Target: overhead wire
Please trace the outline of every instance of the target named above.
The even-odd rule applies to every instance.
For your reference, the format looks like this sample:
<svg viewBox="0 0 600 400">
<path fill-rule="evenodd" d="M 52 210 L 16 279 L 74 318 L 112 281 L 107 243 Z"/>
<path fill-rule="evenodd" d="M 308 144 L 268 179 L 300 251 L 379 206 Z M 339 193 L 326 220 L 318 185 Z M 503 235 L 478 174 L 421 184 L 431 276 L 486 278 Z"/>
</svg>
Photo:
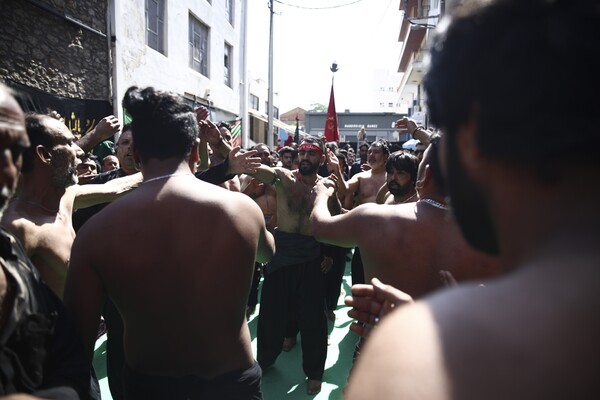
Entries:
<svg viewBox="0 0 600 400">
<path fill-rule="evenodd" d="M 356 0 L 349 3 L 337 5 L 320 7 L 310 7 L 302 6 L 294 4 L 287 3 L 280 0 L 273 0 L 278 3 L 286 6 L 293 7 L 301 9 L 314 10 L 319 10 L 332 9 L 344 7 L 349 6 L 363 1 L 365 0 Z"/>
</svg>

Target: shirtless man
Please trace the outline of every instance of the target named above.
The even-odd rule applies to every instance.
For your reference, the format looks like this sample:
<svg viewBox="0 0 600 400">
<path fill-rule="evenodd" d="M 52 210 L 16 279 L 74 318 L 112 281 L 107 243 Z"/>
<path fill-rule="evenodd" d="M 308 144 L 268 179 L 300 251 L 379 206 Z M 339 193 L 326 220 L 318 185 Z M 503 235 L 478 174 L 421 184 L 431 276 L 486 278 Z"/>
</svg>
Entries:
<svg viewBox="0 0 600 400">
<path fill-rule="evenodd" d="M 277 198 L 275 189 L 272 184 L 262 182 L 256 178 L 249 175 L 245 175 L 243 183 L 243 188 L 242 192 L 251 197 L 259 206 L 263 212 L 263 213 L 267 227 L 271 233 L 277 225 Z M 271 153 L 267 145 L 263 144 L 257 144 L 253 149 L 261 160 L 261 164 L 270 167 L 271 165 Z"/>
<path fill-rule="evenodd" d="M 78 180 L 76 168 L 84 152 L 76 143 L 73 135 L 63 122 L 48 115 L 38 114 L 27 114 L 25 126 L 32 146 L 23 153 L 23 166 L 19 192 L 9 205 L 1 220 L 2 225 L 20 240 L 33 263 L 39 271 L 42 278 L 60 299 L 62 298 L 71 249 L 75 234 L 72 225 L 72 213 L 75 208 L 92 205 L 99 202 L 103 199 L 110 200 L 131 189 L 141 177 L 139 175 L 126 180 L 116 181 L 109 185 L 77 185 Z M 83 198 L 88 195 L 97 196 L 88 202 Z M 86 139 L 85 143 L 90 144 L 90 140 Z"/>
<path fill-rule="evenodd" d="M 122 370 L 125 363 L 125 357 L 123 347 L 123 334 L 124 330 L 123 323 L 119 312 L 111 301 L 107 300 L 103 312 L 103 316 L 107 329 L 107 376 L 111 395 L 114 400 L 123 400 Z M 91 183 L 100 184 L 105 184 L 122 177 L 131 176 L 137 172 L 136 163 L 134 159 L 134 143 L 130 124 L 126 124 L 118 138 L 116 146 L 116 152 L 121 168 L 96 176 Z M 245 168 L 254 165 L 248 160 L 258 160 L 251 152 L 241 154 L 228 148 L 225 154 L 225 161 L 221 164 L 214 165 L 207 170 L 197 173 L 197 178 L 210 180 L 215 184 L 222 183 L 228 179 L 231 174 L 250 171 Z M 209 111 L 205 108 L 200 108 L 196 110 L 200 129 L 201 145 L 207 145 L 210 140 L 215 147 L 228 145 L 224 137 L 222 144 L 220 140 L 221 134 L 215 124 L 206 120 Z M 77 233 L 83 224 L 109 204 L 107 202 L 89 207 L 80 209 L 75 212 L 73 218 L 73 225 Z M 128 238 L 123 238 L 123 243 L 128 243 Z M 219 173 L 211 173 L 215 170 L 219 170 Z M 119 228 L 115 232 L 120 233 Z"/>
<path fill-rule="evenodd" d="M 81 343 L 75 339 L 74 327 L 61 302 L 42 281 L 18 240 L 0 227 L 0 399 L 58 399 L 73 400 L 84 398 L 89 381 L 89 369 L 85 363 Z M 17 186 L 23 151 L 30 146 L 25 128 L 23 112 L 5 86 L 0 83 L 0 182 L 0 216 Z"/>
<path fill-rule="evenodd" d="M 123 377 L 125 399 L 195 398 L 202 392 L 203 398 L 236 399 L 260 399 L 260 369 L 253 359 L 248 328 L 244 313 L 255 260 L 267 262 L 275 251 L 273 237 L 266 229 L 259 207 L 249 197 L 197 180 L 191 169 L 198 161 L 198 130 L 194 111 L 177 95 L 148 88 L 142 90 L 133 86 L 125 94 L 122 105 L 133 117 L 132 129 L 136 159 L 140 162 L 145 181 L 138 189 L 109 205 L 82 227 L 74 243 L 64 301 L 77 320 L 91 364 L 98 319 L 106 298 L 110 297 L 122 315 L 125 327 L 124 344 L 126 359 Z M 118 238 L 111 234 L 117 225 L 121 234 Z M 229 247 L 232 240 L 238 245 L 233 253 Z M 171 140 L 161 140 L 167 133 Z M 213 328 L 207 329 L 207 320 Z M 123 246 L 122 237 L 128 238 Z"/>
<path fill-rule="evenodd" d="M 370 169 L 359 173 L 351 177 L 345 184 L 341 178 L 338 182 L 338 187 L 340 195 L 345 197 L 345 209 L 353 209 L 356 197 L 356 205 L 359 205 L 376 201 L 379 190 L 386 182 L 386 163 L 389 156 L 389 149 L 386 140 L 379 139 L 371 144 L 367 153 L 367 162 Z M 352 279 L 352 284 L 365 283 L 363 264 L 359 248 L 355 247 L 351 265 Z"/>
<path fill-rule="evenodd" d="M 335 245 L 360 247 L 366 281 L 378 279 L 405 292 L 413 298 L 417 298 L 444 286 L 446 274 L 450 273 L 456 281 L 479 280 L 495 275 L 497 262 L 494 258 L 474 250 L 466 244 L 456 224 L 447 214 L 437 159 L 437 140 L 428 151 L 430 155 L 418 166 L 417 187 L 420 200 L 415 203 L 410 200 L 394 205 L 363 204 L 345 214 L 332 217 L 327 208 L 327 197 L 332 194 L 333 188 L 326 189 L 323 184 L 317 185 L 315 205 L 311 217 L 315 236 L 319 241 Z M 402 156 L 409 164 L 409 169 L 416 166 L 416 157 L 407 154 Z M 354 359 L 359 356 L 364 341 L 360 337 L 355 348 Z M 387 164 L 391 168 L 396 158 L 392 155 Z M 359 331 L 362 327 L 352 326 L 353 331 Z"/>
<path fill-rule="evenodd" d="M 318 167 L 326 161 L 324 142 L 312 136 L 306 136 L 299 147 L 298 155 L 300 164 L 298 170 L 291 171 L 285 168 L 261 166 L 253 176 L 265 183 L 274 184 L 277 195 L 277 215 L 278 227 L 274 233 L 277 247 L 277 251 L 272 261 L 265 267 L 257 334 L 257 358 L 263 370 L 273 365 L 281 352 L 288 321 L 291 317 L 297 321 L 302 340 L 303 360 L 303 368 L 307 378 L 307 392 L 313 395 L 320 391 L 327 351 L 327 324 L 324 312 L 324 279 L 321 270 L 320 244 L 312 237 L 309 219 L 313 204 L 310 194 L 315 184 L 323 178 L 317 175 Z"/>
<path fill-rule="evenodd" d="M 399 204 L 417 201 L 417 193 L 415 188 L 415 184 L 417 179 L 417 171 L 419 162 L 418 158 L 408 153 L 402 151 L 398 151 L 391 154 L 386 163 L 386 184 L 378 191 L 376 204 Z"/>
<path fill-rule="evenodd" d="M 267 229 L 272 233 L 277 226 L 277 198 L 275 189 L 272 184 L 264 183 L 249 175 L 244 175 L 241 179 L 241 183 L 243 187 L 242 192 L 255 201 L 262 211 Z M 261 275 L 262 264 L 257 262 L 255 265 L 251 292 L 248 300 L 247 317 L 250 317 L 255 311 L 258 301 L 258 293 Z M 260 143 L 253 147 L 257 155 L 261 160 L 261 164 L 271 167 L 270 156 L 270 151 L 267 145 Z"/>
<path fill-rule="evenodd" d="M 378 191 L 386 182 L 386 162 L 389 156 L 389 149 L 386 141 L 380 139 L 372 143 L 369 148 L 367 158 L 367 162 L 370 167 L 368 171 L 363 171 L 355 175 L 348 180 L 345 185 L 339 187 L 340 192 L 343 196 L 348 193 L 356 196 L 356 204 L 358 205 L 370 202 L 375 202 L 376 196 Z M 354 205 L 349 200 L 354 200 L 350 197 L 346 197 L 345 209 L 352 209 Z"/>
<path fill-rule="evenodd" d="M 220 135 L 220 140 L 216 141 L 212 140 L 212 136 L 207 135 L 207 141 L 213 151 L 210 157 L 210 164 L 213 165 L 224 163 L 233 147 L 231 143 L 232 136 L 227 123 L 222 122 L 217 125 Z M 220 184 L 223 187 L 228 190 L 239 192 L 241 191 L 241 184 L 239 176 L 235 174 L 232 178 Z"/>
<path fill-rule="evenodd" d="M 334 189 L 321 183 L 315 187 L 315 204 L 310 218 L 315 238 L 321 242 L 343 246 L 359 246 L 364 263 L 366 281 L 376 278 L 403 291 L 416 298 L 443 286 L 439 271 L 449 271 L 457 281 L 480 279 L 493 275 L 496 271 L 496 259 L 472 249 L 464 240 L 456 223 L 449 217 L 438 169 L 437 157 L 438 140 L 427 149 L 425 160 L 418 167 L 417 188 L 420 201 L 393 205 L 363 204 L 343 215 L 331 216 L 327 206 L 329 196 L 334 194 Z M 416 157 L 406 154 L 407 161 L 416 167 Z"/>
<path fill-rule="evenodd" d="M 431 64 L 424 83 L 431 121 L 444 132 L 440 153 L 446 176 L 453 212 L 467 241 L 476 248 L 498 255 L 503 269 L 511 272 L 480 287 L 462 284 L 391 312 L 372 333 L 347 387 L 345 399 L 600 399 L 597 376 L 600 369 L 600 277 L 598 269 L 600 262 L 600 192 L 595 185 L 600 169 L 597 156 L 600 120 L 597 110 L 597 95 L 600 84 L 600 50 L 595 39 L 600 36 L 600 10 L 594 1 L 535 1 L 505 0 L 459 5 L 431 47 Z M 557 123 L 554 104 L 578 104 L 569 117 L 583 128 Z M 500 105 L 512 99 L 518 102 L 508 116 Z M 578 71 L 567 80 L 555 79 L 563 71 Z"/>
</svg>

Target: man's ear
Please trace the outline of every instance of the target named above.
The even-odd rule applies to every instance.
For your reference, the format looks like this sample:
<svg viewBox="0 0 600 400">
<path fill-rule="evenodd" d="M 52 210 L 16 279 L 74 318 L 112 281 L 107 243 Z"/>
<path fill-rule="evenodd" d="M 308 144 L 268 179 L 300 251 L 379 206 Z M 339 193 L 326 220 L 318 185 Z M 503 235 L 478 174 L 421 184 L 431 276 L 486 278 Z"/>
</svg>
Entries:
<svg viewBox="0 0 600 400">
<path fill-rule="evenodd" d="M 461 127 L 458 132 L 456 141 L 459 160 L 464 169 L 473 176 L 477 176 L 478 174 L 486 164 L 485 160 L 482 156 L 481 152 L 477 143 L 477 131 L 478 127 L 476 122 L 471 119 L 471 120 Z"/>
<path fill-rule="evenodd" d="M 201 139 L 197 138 L 194 143 L 190 154 L 190 158 L 189 162 L 190 168 L 195 167 L 200 161 L 199 148 L 200 140 Z"/>
<path fill-rule="evenodd" d="M 35 149 L 35 154 L 42 163 L 49 164 L 51 163 L 52 156 L 50 152 L 42 145 L 37 145 Z"/>
</svg>

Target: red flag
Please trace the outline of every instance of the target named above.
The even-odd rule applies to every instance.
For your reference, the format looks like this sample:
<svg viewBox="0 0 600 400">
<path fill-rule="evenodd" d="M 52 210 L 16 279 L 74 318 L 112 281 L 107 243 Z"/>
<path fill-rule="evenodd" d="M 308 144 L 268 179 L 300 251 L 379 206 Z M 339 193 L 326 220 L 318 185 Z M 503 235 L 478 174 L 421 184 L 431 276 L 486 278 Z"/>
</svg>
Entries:
<svg viewBox="0 0 600 400">
<path fill-rule="evenodd" d="M 324 133 L 327 142 L 335 142 L 339 143 L 340 138 L 339 135 L 338 123 L 336 111 L 335 106 L 334 93 L 333 82 L 332 82 L 330 98 L 325 126 Z"/>
</svg>

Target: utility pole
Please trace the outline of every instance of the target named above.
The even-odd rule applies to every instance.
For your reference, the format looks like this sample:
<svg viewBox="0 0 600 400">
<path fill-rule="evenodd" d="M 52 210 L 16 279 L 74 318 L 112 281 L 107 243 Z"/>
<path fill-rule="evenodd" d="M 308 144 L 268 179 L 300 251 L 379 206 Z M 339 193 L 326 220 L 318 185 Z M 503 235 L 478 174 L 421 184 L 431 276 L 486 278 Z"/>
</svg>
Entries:
<svg viewBox="0 0 600 400">
<path fill-rule="evenodd" d="M 241 79 L 240 90 L 240 112 L 242 128 L 241 139 L 242 148 L 249 148 L 249 136 L 250 132 L 248 110 L 249 78 L 247 68 L 247 32 L 248 10 L 248 0 L 242 0 L 241 20 L 242 24 L 241 31 L 241 58 L 240 75 Z"/>
<path fill-rule="evenodd" d="M 273 109 L 274 111 L 273 102 L 273 30 L 274 2 L 273 0 L 269 0 L 270 18 L 269 52 L 268 75 L 268 108 L 267 112 L 268 122 L 268 130 L 266 139 L 266 143 L 270 149 L 274 149 L 273 142 Z"/>
</svg>

